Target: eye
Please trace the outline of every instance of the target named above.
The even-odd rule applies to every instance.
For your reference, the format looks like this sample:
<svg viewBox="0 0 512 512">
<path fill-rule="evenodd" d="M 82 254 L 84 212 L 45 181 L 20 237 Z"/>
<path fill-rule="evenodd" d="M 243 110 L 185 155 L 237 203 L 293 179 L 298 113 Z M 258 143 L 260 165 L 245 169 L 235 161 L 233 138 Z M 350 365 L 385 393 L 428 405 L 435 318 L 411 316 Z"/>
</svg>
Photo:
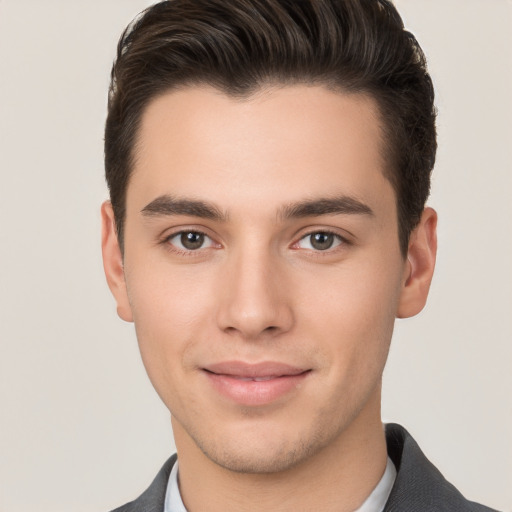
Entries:
<svg viewBox="0 0 512 512">
<path fill-rule="evenodd" d="M 182 231 L 172 235 L 166 239 L 166 242 L 173 246 L 177 249 L 183 251 L 193 251 L 214 246 L 213 240 L 204 233 L 196 231 Z"/>
<path fill-rule="evenodd" d="M 341 245 L 344 241 L 341 236 L 335 234 L 330 232 L 324 231 L 317 231 L 309 234 L 300 239 L 296 245 L 299 248 L 303 249 L 307 249 L 317 251 L 324 251 Z"/>
</svg>

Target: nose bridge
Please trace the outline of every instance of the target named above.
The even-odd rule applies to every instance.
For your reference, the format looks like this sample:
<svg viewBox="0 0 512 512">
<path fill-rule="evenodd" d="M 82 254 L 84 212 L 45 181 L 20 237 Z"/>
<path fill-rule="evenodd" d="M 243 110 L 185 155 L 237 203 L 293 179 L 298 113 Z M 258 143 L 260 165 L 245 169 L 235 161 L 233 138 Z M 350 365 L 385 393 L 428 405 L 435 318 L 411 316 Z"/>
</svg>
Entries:
<svg viewBox="0 0 512 512">
<path fill-rule="evenodd" d="M 279 256 L 264 244 L 248 244 L 230 252 L 226 262 L 225 274 L 223 279 L 219 315 L 219 327 L 228 332 L 237 332 L 244 337 L 249 338 L 279 333 L 289 329 L 293 320 L 284 280 L 283 271 Z"/>
</svg>

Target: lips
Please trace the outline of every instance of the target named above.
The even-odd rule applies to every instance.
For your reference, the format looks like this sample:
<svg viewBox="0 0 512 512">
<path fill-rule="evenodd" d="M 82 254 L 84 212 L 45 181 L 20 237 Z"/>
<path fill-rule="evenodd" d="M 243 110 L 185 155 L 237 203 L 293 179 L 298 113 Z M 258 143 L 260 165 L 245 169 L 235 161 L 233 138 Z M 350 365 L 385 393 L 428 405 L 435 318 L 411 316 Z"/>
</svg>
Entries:
<svg viewBox="0 0 512 512">
<path fill-rule="evenodd" d="M 258 382 L 270 380 L 281 376 L 276 376 L 256 377 L 238 377 L 234 376 L 232 377 L 242 381 L 253 381 Z"/>
<path fill-rule="evenodd" d="M 265 362 L 254 364 L 236 361 L 230 361 L 209 365 L 203 369 L 205 374 L 214 390 L 225 398 L 238 404 L 248 406 L 255 406 L 269 404 L 292 393 L 307 377 L 310 373 L 310 369 L 300 368 L 277 362 Z"/>
</svg>

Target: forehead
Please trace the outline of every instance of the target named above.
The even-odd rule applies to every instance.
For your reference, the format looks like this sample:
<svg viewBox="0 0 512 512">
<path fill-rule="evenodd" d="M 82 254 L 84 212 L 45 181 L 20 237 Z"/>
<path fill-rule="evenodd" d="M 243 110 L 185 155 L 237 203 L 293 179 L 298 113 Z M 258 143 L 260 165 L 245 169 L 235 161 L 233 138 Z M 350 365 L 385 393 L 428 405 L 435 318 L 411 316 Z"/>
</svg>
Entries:
<svg viewBox="0 0 512 512">
<path fill-rule="evenodd" d="M 136 147 L 134 168 L 127 194 L 127 207 L 135 198 L 139 204 L 163 194 L 208 198 L 227 208 L 243 202 L 255 200 L 266 205 L 286 201 L 294 201 L 308 196 L 349 195 L 379 202 L 383 195 L 394 197 L 390 184 L 384 177 L 384 160 L 381 153 L 382 133 L 376 103 L 366 95 L 335 92 L 319 86 L 288 86 L 265 89 L 245 99 L 233 98 L 211 87 L 190 87 L 167 93 L 153 100 L 143 114 Z"/>
</svg>

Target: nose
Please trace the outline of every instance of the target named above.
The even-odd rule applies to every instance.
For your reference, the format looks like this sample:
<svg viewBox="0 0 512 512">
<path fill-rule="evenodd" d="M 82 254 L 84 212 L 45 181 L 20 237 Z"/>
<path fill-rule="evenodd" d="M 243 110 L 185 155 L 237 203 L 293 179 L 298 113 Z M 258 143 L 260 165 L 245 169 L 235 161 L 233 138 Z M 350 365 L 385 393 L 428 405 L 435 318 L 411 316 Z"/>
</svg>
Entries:
<svg viewBox="0 0 512 512">
<path fill-rule="evenodd" d="M 218 326 L 225 332 L 231 334 L 237 334 L 245 339 L 251 340 L 274 337 L 290 330 L 293 324 L 293 313 L 284 269 L 277 258 L 262 251 L 249 253 L 245 252 L 232 255 L 226 262 L 226 270 L 220 286 L 219 295 Z"/>
</svg>

